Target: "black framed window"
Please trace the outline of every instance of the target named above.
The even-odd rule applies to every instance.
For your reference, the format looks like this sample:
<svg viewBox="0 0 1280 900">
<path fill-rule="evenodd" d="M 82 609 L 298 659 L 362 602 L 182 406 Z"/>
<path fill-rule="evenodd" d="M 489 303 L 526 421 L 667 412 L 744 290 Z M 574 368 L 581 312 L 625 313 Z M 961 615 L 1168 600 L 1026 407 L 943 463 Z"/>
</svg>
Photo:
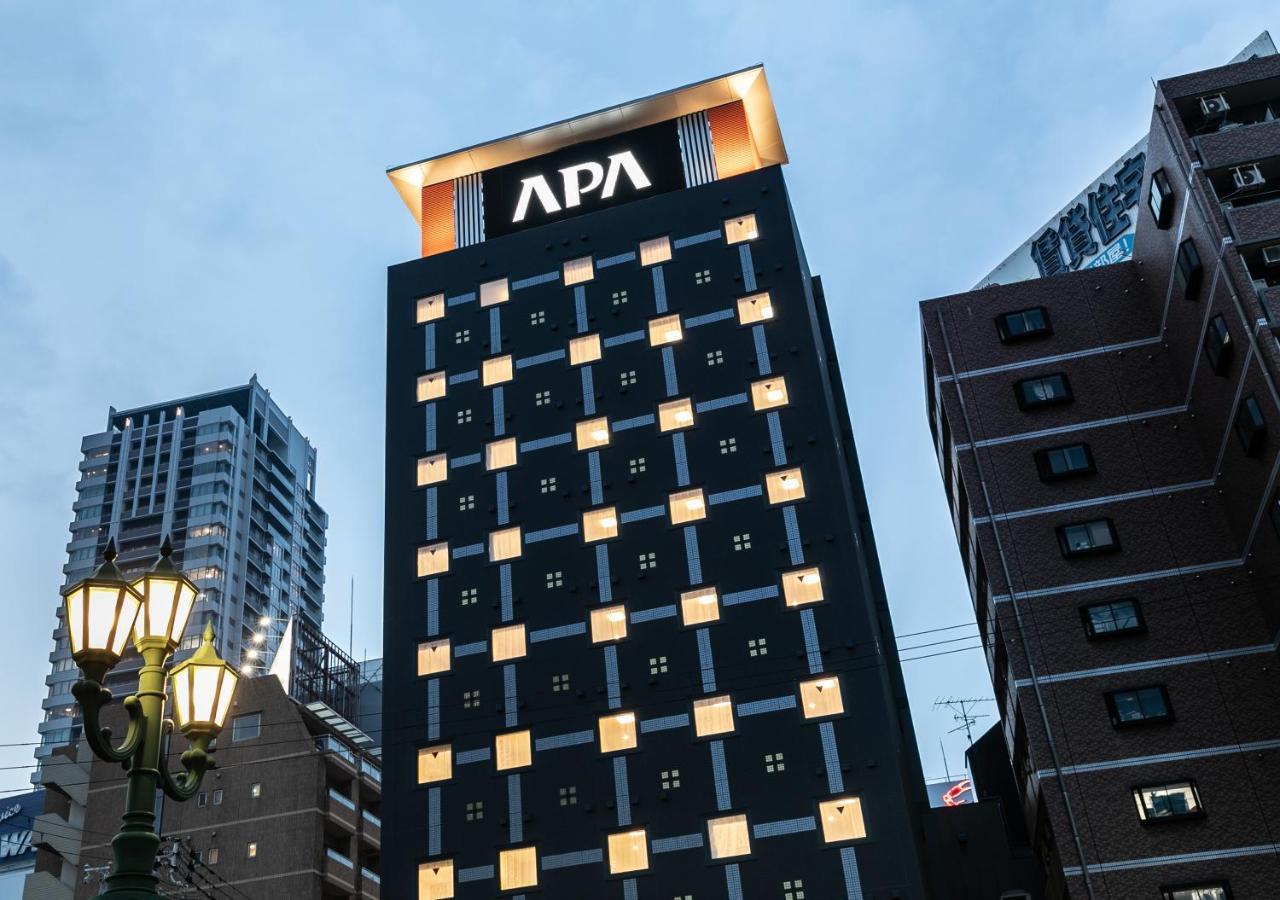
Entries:
<svg viewBox="0 0 1280 900">
<path fill-rule="evenodd" d="M 1056 373 L 1050 375 L 1019 381 L 1014 386 L 1016 397 L 1019 407 L 1025 410 L 1067 402 L 1072 399 L 1072 393 L 1066 374 Z"/>
<path fill-rule="evenodd" d="M 1234 347 L 1224 316 L 1216 315 L 1209 321 L 1204 340 L 1204 350 L 1214 373 L 1224 377 L 1228 372 L 1233 355 Z"/>
<path fill-rule="evenodd" d="M 1176 277 L 1186 297 L 1191 298 L 1196 292 L 1200 283 L 1202 272 L 1202 267 L 1199 255 L 1192 240 L 1188 238 L 1180 244 L 1177 252 L 1176 263 Z"/>
<path fill-rule="evenodd" d="M 996 317 L 995 323 L 1002 343 L 1012 343 L 1036 337 L 1050 335 L 1052 331 L 1047 311 L 1044 307 L 1039 306 L 1006 313 Z"/>
<path fill-rule="evenodd" d="M 1145 631 L 1145 624 L 1138 601 L 1134 599 L 1122 599 L 1087 605 L 1080 610 L 1088 638 L 1095 638 L 1137 633 Z"/>
<path fill-rule="evenodd" d="M 1170 721 L 1173 717 L 1167 691 L 1164 686 L 1156 686 L 1119 690 L 1106 693 L 1106 701 L 1113 726 L 1119 727 Z"/>
<path fill-rule="evenodd" d="M 1157 169 L 1152 175 L 1148 196 L 1148 206 L 1158 229 L 1166 229 L 1171 225 L 1174 206 L 1173 192 L 1164 169 Z"/>
<path fill-rule="evenodd" d="M 1161 888 L 1161 900 L 1231 900 L 1232 896 L 1228 883 L 1224 881 L 1219 882 L 1203 883 L 1164 887 Z"/>
<path fill-rule="evenodd" d="M 1147 823 L 1154 822 L 1173 821 L 1197 817 L 1204 814 L 1194 781 L 1183 781 L 1135 787 L 1132 792 L 1140 820 Z"/>
<path fill-rule="evenodd" d="M 1109 519 L 1099 519 L 1085 522 L 1059 526 L 1057 533 L 1062 554 L 1066 557 L 1071 557 L 1116 550 L 1120 547 L 1113 522 Z"/>
<path fill-rule="evenodd" d="M 1091 473 L 1096 471 L 1091 449 L 1086 442 L 1044 449 L 1035 452 L 1034 457 L 1041 480 L 1046 481 L 1058 480 Z"/>
<path fill-rule="evenodd" d="M 1235 431 L 1247 456 L 1256 456 L 1261 453 L 1265 440 L 1267 427 L 1256 395 L 1251 395 L 1243 399 L 1235 421 Z"/>
</svg>

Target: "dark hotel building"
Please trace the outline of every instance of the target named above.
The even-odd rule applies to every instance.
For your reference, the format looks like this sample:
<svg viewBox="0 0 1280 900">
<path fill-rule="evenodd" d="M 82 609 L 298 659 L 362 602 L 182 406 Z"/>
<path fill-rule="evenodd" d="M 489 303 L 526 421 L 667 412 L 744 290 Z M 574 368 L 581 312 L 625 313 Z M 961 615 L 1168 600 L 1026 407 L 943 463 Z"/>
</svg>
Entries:
<svg viewBox="0 0 1280 900">
<path fill-rule="evenodd" d="M 1157 82 L 1143 177 L 1104 190 L 1077 223 L 1067 217 L 1044 251 L 1059 254 L 1062 269 L 1110 231 L 1138 220 L 1132 260 L 928 301 L 921 306 L 929 417 L 1026 818 L 1035 844 L 1057 877 L 1049 895 L 1108 900 L 1245 900 L 1280 897 L 1280 692 L 1278 659 L 1280 548 L 1280 394 L 1280 57 L 1269 56 Z"/>
<path fill-rule="evenodd" d="M 396 169 L 388 173 L 422 228 L 422 258 L 389 268 L 384 680 L 385 822 L 382 870 L 386 896 L 427 900 L 513 896 L 809 900 L 924 897 L 919 764 L 821 286 L 809 273 L 780 167 L 787 159 L 763 70 L 757 67 Z"/>
</svg>

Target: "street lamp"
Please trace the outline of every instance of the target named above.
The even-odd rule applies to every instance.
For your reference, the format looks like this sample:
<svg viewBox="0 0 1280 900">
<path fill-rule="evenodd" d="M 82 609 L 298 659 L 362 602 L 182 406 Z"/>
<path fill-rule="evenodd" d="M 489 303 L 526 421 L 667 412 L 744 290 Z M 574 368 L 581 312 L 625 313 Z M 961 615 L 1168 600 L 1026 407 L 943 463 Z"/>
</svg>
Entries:
<svg viewBox="0 0 1280 900">
<path fill-rule="evenodd" d="M 164 664 L 180 644 L 198 589 L 171 563 L 172 546 L 166 537 L 155 565 L 130 585 L 117 567 L 114 541 L 109 541 L 97 572 L 62 592 L 73 657 L 83 676 L 71 689 L 82 709 L 86 741 L 99 759 L 121 763 L 128 774 L 123 826 L 113 840 L 113 866 L 101 897 L 117 900 L 148 900 L 159 896 L 154 868 L 160 839 L 155 830 L 155 793 L 160 788 L 173 800 L 184 801 L 194 795 L 206 771 L 214 765 L 209 746 L 224 725 L 239 676 L 216 654 L 212 625 L 206 625 L 203 643 L 195 654 L 166 673 Z M 130 635 L 142 660 L 137 691 L 122 701 L 130 722 L 122 743 L 112 746 L 110 730 L 100 724 L 100 713 L 113 697 L 103 684 L 107 672 L 119 662 Z M 167 770 L 168 742 L 175 725 L 165 717 L 166 677 L 173 682 L 175 716 L 191 747 L 180 757 L 184 771 L 176 777 Z"/>
</svg>

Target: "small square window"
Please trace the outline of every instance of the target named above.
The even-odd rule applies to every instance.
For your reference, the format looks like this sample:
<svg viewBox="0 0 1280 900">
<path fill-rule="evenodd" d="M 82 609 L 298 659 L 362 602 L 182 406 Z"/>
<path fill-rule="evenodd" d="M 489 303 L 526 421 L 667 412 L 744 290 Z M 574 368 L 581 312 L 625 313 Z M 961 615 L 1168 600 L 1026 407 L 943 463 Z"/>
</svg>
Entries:
<svg viewBox="0 0 1280 900">
<path fill-rule="evenodd" d="M 1106 694 L 1106 700 L 1113 726 L 1119 727 L 1171 721 L 1173 715 L 1166 690 L 1162 685 L 1141 688 L 1113 691 Z"/>
<path fill-rule="evenodd" d="M 455 344 L 459 345 L 470 342 L 471 334 L 470 329 L 461 329 L 455 332 Z"/>
<path fill-rule="evenodd" d="M 517 526 L 493 532 L 489 536 L 489 559 L 492 563 L 520 557 L 522 552 L 521 528 Z"/>
<path fill-rule="evenodd" d="M 563 282 L 565 286 L 570 286 L 591 281 L 594 277 L 593 261 L 591 255 L 567 261 L 563 265 Z"/>
<path fill-rule="evenodd" d="M 720 610 L 717 592 L 714 588 L 702 588 L 680 593 L 680 605 L 683 624 L 687 626 L 704 624 L 716 621 L 720 618 Z"/>
<path fill-rule="evenodd" d="M 447 378 L 443 370 L 419 375 L 416 384 L 416 402 L 421 403 L 445 397 L 447 388 Z"/>
<path fill-rule="evenodd" d="M 480 285 L 479 302 L 482 308 L 507 302 L 509 298 L 509 290 L 508 279 L 504 278 L 485 282 Z"/>
<path fill-rule="evenodd" d="M 447 543 L 438 543 L 417 548 L 416 561 L 416 567 L 417 577 L 424 577 L 441 574 L 449 570 L 449 549 Z"/>
<path fill-rule="evenodd" d="M 497 735 L 495 739 L 495 766 L 498 771 L 503 771 L 531 766 L 531 746 L 530 731 L 526 729 L 519 731 Z"/>
<path fill-rule="evenodd" d="M 1231 335 L 1223 315 L 1216 315 L 1209 321 L 1203 344 L 1205 352 L 1212 370 L 1216 375 L 1223 376 L 1228 375 L 1233 355 L 1234 347 Z"/>
<path fill-rule="evenodd" d="M 417 900 L 451 900 L 455 897 L 454 864 L 452 860 L 438 860 L 418 865 L 418 887 Z"/>
<path fill-rule="evenodd" d="M 566 692 L 570 690 L 570 677 L 568 673 L 561 673 L 552 675 L 552 688 L 553 692 Z"/>
<path fill-rule="evenodd" d="M 467 588 L 460 591 L 460 601 L 462 606 L 475 605 L 478 601 L 478 588 Z"/>
<path fill-rule="evenodd" d="M 724 356 L 722 350 L 717 349 L 706 353 L 706 361 L 708 366 L 714 366 L 724 364 Z"/>
<path fill-rule="evenodd" d="M 649 266 L 668 261 L 672 258 L 672 252 L 670 240 L 666 235 L 641 242 L 639 246 L 639 257 L 641 266 Z"/>
<path fill-rule="evenodd" d="M 769 292 L 762 292 L 740 298 L 737 302 L 737 317 L 740 324 L 752 324 L 771 320 L 775 316 Z"/>
<path fill-rule="evenodd" d="M 1266 423 L 1263 417 L 1261 407 L 1256 395 L 1250 395 L 1242 401 L 1235 420 L 1235 431 L 1247 456 L 1256 457 L 1261 453 L 1266 437 Z"/>
<path fill-rule="evenodd" d="M 602 358 L 602 346 L 599 334 L 594 333 L 572 338 L 569 342 L 569 360 L 571 365 L 577 366 L 596 361 Z"/>
<path fill-rule="evenodd" d="M 451 641 L 447 638 L 418 643 L 417 656 L 417 675 L 423 676 L 435 675 L 449 672 L 451 668 Z"/>
<path fill-rule="evenodd" d="M 494 628 L 491 633 L 491 655 L 492 661 L 497 662 L 523 658 L 527 653 L 526 630 L 524 623 Z"/>
<path fill-rule="evenodd" d="M 590 610 L 590 621 L 591 639 L 593 643 L 613 642 L 624 639 L 627 635 L 627 614 L 624 606 L 620 604 Z"/>
<path fill-rule="evenodd" d="M 1193 241 L 1189 237 L 1179 245 L 1176 256 L 1175 274 L 1186 298 L 1191 300 L 1197 292 L 1202 278 L 1203 269 L 1198 252 Z"/>
<path fill-rule="evenodd" d="M 794 607 L 819 602 L 823 599 L 823 588 L 820 574 L 817 568 L 806 568 L 783 573 L 781 577 L 785 606 Z"/>
<path fill-rule="evenodd" d="M 856 840 L 867 837 L 862 811 L 860 797 L 848 796 L 821 802 L 819 808 L 824 842 L 829 843 Z"/>
<path fill-rule="evenodd" d="M 537 886 L 538 881 L 538 870 L 537 853 L 535 847 L 525 847 L 499 851 L 499 888 L 504 891 Z"/>
<path fill-rule="evenodd" d="M 422 457 L 417 460 L 416 475 L 416 485 L 421 487 L 443 482 L 447 479 L 448 469 L 447 454 L 441 453 Z"/>
<path fill-rule="evenodd" d="M 767 638 L 763 637 L 748 639 L 747 645 L 750 657 L 754 657 L 766 655 L 768 654 Z"/>
<path fill-rule="evenodd" d="M 638 457 L 629 460 L 629 473 L 632 475 L 637 475 L 646 471 L 647 466 L 645 457 Z"/>
<path fill-rule="evenodd" d="M 1194 782 L 1185 781 L 1134 788 L 1133 795 L 1140 820 L 1144 822 L 1173 820 L 1198 816 L 1204 814 Z"/>
<path fill-rule="evenodd" d="M 466 803 L 465 810 L 465 817 L 466 821 L 479 821 L 484 819 L 484 806 L 483 801 L 474 801 Z"/>
<path fill-rule="evenodd" d="M 748 822 L 745 813 L 708 820 L 708 830 L 710 854 L 712 859 L 724 859 L 748 855 L 751 851 Z"/>
<path fill-rule="evenodd" d="M 508 382 L 513 379 L 513 364 L 511 355 L 504 355 L 484 360 L 482 366 L 482 382 L 485 387 L 493 386 Z"/>
<path fill-rule="evenodd" d="M 1034 458 L 1041 480 L 1047 482 L 1088 474 L 1096 471 L 1090 447 L 1085 442 L 1035 451 Z"/>
<path fill-rule="evenodd" d="M 559 787 L 559 804 L 563 806 L 577 805 L 577 793 L 576 786 Z"/>
<path fill-rule="evenodd" d="M 805 900 L 804 882 L 800 879 L 794 879 L 781 882 L 782 884 L 784 893 L 783 900 Z"/>
<path fill-rule="evenodd" d="M 733 713 L 733 703 L 728 694 L 695 700 L 693 704 L 693 713 L 696 736 L 704 737 L 733 732 L 735 728 Z"/>
<path fill-rule="evenodd" d="M 480 707 L 480 691 L 478 690 L 464 691 L 462 696 L 464 709 L 475 709 Z"/>
<path fill-rule="evenodd" d="M 615 306 L 619 306 L 627 303 L 629 298 L 626 290 L 612 291 L 611 297 L 612 305 Z"/>
<path fill-rule="evenodd" d="M 720 439 L 719 444 L 719 448 L 721 455 L 726 455 L 737 452 L 737 447 L 736 436 Z"/>
<path fill-rule="evenodd" d="M 625 832 L 608 835 L 608 847 L 609 869 L 611 875 L 642 871 L 648 869 L 648 848 L 647 835 L 645 829 L 633 829 Z"/>
<path fill-rule="evenodd" d="M 1119 550 L 1118 538 L 1112 521 L 1107 518 L 1057 527 L 1057 534 L 1062 555 L 1067 558 L 1097 553 Z"/>
<path fill-rule="evenodd" d="M 703 490 L 699 488 L 677 492 L 670 495 L 668 505 L 671 524 L 681 524 L 706 518 L 706 504 Z"/>
<path fill-rule="evenodd" d="M 557 492 L 557 479 L 554 475 L 540 479 L 540 491 L 543 495 Z"/>
<path fill-rule="evenodd" d="M 696 271 L 694 277 L 696 285 L 702 285 L 710 283 L 712 279 L 712 274 L 710 269 Z"/>
<path fill-rule="evenodd" d="M 416 300 L 416 308 L 415 312 L 416 324 L 422 324 L 443 318 L 445 314 L 445 298 L 443 293 L 438 293 L 429 296 L 421 297 Z"/>
<path fill-rule="evenodd" d="M 724 220 L 724 227 L 727 244 L 734 244 L 758 239 L 758 233 L 755 214 L 749 213 L 742 216 Z"/>
<path fill-rule="evenodd" d="M 662 790 L 670 790 L 679 788 L 681 783 L 680 778 L 680 773 L 678 769 L 672 769 L 670 770 L 663 770 L 660 774 L 660 781 Z"/>
<path fill-rule="evenodd" d="M 576 446 L 578 450 L 586 450 L 608 445 L 610 441 L 610 432 L 607 417 L 599 417 L 578 422 L 575 427 Z"/>
<path fill-rule="evenodd" d="M 583 537 L 586 542 L 594 542 L 612 538 L 618 536 L 618 522 L 615 507 L 606 507 L 601 509 L 587 511 L 583 513 Z"/>
<path fill-rule="evenodd" d="M 733 549 L 736 551 L 750 550 L 752 545 L 750 532 L 733 535 Z"/>
<path fill-rule="evenodd" d="M 1081 611 L 1087 634 L 1091 638 L 1146 631 L 1137 600 L 1132 599 L 1119 600 L 1093 604 L 1083 607 Z"/>
<path fill-rule="evenodd" d="M 1216 882 L 1161 888 L 1161 900 L 1231 900 L 1231 894 L 1226 882 Z"/>
<path fill-rule="evenodd" d="M 805 487 L 802 473 L 799 468 L 793 468 L 766 474 L 765 481 L 769 504 L 781 504 L 797 502 L 806 496 Z"/>
<path fill-rule="evenodd" d="M 563 586 L 563 572 L 558 570 L 546 573 L 546 587 L 549 589 L 558 588 Z"/>
<path fill-rule="evenodd" d="M 456 416 L 456 420 L 457 424 L 467 424 L 472 422 L 472 408 L 465 408 L 457 411 Z"/>
<path fill-rule="evenodd" d="M 459 511 L 463 512 L 473 510 L 475 506 L 475 496 L 472 494 L 460 495 L 458 499 L 459 507 Z"/>
<path fill-rule="evenodd" d="M 1014 386 L 1016 400 L 1020 409 L 1027 410 L 1069 402 L 1073 398 L 1069 382 L 1064 374 L 1058 373 L 1051 375 L 1017 381 Z"/>
<path fill-rule="evenodd" d="M 666 656 L 660 656 L 656 657 L 651 657 L 649 661 L 651 675 L 664 674 L 668 672 L 668 661 Z"/>
<path fill-rule="evenodd" d="M 785 758 L 782 752 L 764 754 L 764 760 L 766 773 L 773 774 L 779 773 L 786 770 Z"/>
<path fill-rule="evenodd" d="M 610 753 L 633 749 L 637 746 L 635 713 L 630 712 L 622 712 L 600 717 L 598 721 L 598 729 L 601 753 Z"/>
<path fill-rule="evenodd" d="M 262 793 L 262 786 L 260 782 L 251 783 L 251 788 L 250 792 L 252 798 L 257 799 L 261 797 Z"/>
<path fill-rule="evenodd" d="M 1148 200 L 1148 206 L 1157 227 L 1162 230 L 1170 228 L 1174 206 L 1174 195 L 1165 171 L 1161 168 L 1153 172 L 1149 187 Z"/>
<path fill-rule="evenodd" d="M 800 682 L 801 708 L 806 719 L 819 718 L 841 714 L 844 710 L 839 679 L 831 675 Z"/>
<path fill-rule="evenodd" d="M 491 471 L 510 467 L 517 464 L 517 442 L 515 438 L 507 438 L 485 444 L 485 469 Z"/>
<path fill-rule="evenodd" d="M 246 849 L 246 857 L 249 859 L 253 859 L 257 857 L 258 851 L 258 845 L 256 841 L 247 842 Z"/>
<path fill-rule="evenodd" d="M 648 326 L 649 346 L 660 346 L 672 344 L 681 341 L 683 337 L 683 330 L 679 314 L 672 314 L 663 316 L 650 320 Z"/>
<path fill-rule="evenodd" d="M 550 390 L 535 391 L 535 406 L 543 406 L 550 405 L 552 401 Z"/>
<path fill-rule="evenodd" d="M 446 781 L 452 778 L 452 750 L 450 744 L 418 749 L 417 772 L 417 784 L 427 784 Z"/>
<path fill-rule="evenodd" d="M 635 370 L 627 370 L 619 373 L 620 388 L 625 388 L 630 386 L 634 386 L 637 382 L 637 375 Z"/>
<path fill-rule="evenodd" d="M 1052 331 L 1046 309 L 1039 306 L 1007 313 L 997 316 L 995 321 L 999 337 L 1002 343 L 1014 343 L 1032 338 L 1051 335 Z"/>
<path fill-rule="evenodd" d="M 641 571 L 657 568 L 656 552 L 639 553 L 638 559 L 639 563 L 639 567 Z"/>
<path fill-rule="evenodd" d="M 546 320 L 546 315 L 544 310 L 538 310 L 529 313 L 530 326 L 539 326 L 545 324 Z"/>
<path fill-rule="evenodd" d="M 214 865 L 218 863 L 220 857 L 219 848 L 215 847 L 210 847 L 207 852 L 207 863 L 210 865 Z"/>
<path fill-rule="evenodd" d="M 694 411 L 692 401 L 688 398 L 682 398 L 661 403 L 658 408 L 658 420 L 660 433 L 691 427 L 694 423 Z"/>
<path fill-rule="evenodd" d="M 781 377 L 775 377 L 751 383 L 751 391 L 753 407 L 757 412 L 785 406 L 788 402 L 788 393 L 785 379 Z"/>
</svg>

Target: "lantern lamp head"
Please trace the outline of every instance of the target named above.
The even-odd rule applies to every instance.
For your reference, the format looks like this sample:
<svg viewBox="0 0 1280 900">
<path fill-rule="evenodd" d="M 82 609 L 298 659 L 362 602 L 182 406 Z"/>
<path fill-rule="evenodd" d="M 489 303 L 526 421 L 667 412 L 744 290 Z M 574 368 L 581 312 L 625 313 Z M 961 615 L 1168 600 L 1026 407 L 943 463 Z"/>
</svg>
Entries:
<svg viewBox="0 0 1280 900">
<path fill-rule="evenodd" d="M 198 592 L 196 586 L 177 569 L 171 559 L 173 548 L 167 535 L 160 549 L 160 556 L 153 567 L 133 582 L 132 587 L 142 598 L 142 608 L 134 627 L 134 641 L 139 650 L 152 647 L 163 647 L 166 656 L 174 651 L 180 643 Z"/>
<path fill-rule="evenodd" d="M 206 623 L 202 643 L 192 656 L 173 667 L 170 673 L 173 710 L 179 729 L 189 738 L 200 735 L 215 736 L 224 726 L 240 676 L 232 666 L 220 658 L 214 646 L 213 625 Z"/>
<path fill-rule="evenodd" d="M 73 659 L 89 679 L 101 683 L 107 671 L 114 667 L 122 656 L 142 603 L 142 596 L 126 580 L 114 562 L 117 556 L 115 544 L 111 539 L 103 552 L 103 563 L 94 573 L 63 591 L 64 612 Z"/>
</svg>

